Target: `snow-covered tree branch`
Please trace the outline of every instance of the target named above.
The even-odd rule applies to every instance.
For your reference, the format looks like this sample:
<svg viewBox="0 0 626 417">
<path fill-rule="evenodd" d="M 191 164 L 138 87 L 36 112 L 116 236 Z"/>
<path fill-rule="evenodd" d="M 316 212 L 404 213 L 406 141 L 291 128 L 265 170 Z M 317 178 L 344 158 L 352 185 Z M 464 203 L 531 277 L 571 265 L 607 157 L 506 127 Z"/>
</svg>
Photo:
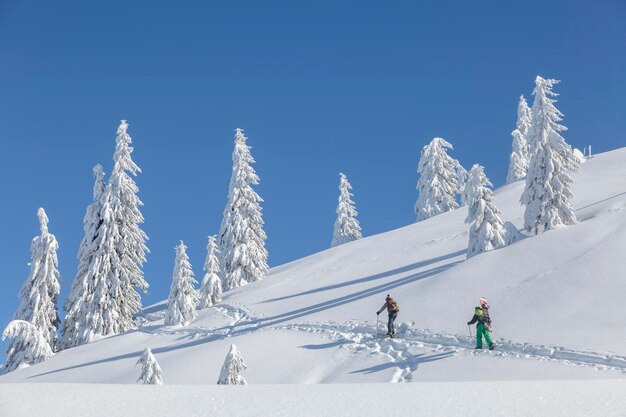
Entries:
<svg viewBox="0 0 626 417">
<path fill-rule="evenodd" d="M 2 339 L 10 338 L 11 342 L 7 351 L 7 356 L 5 364 L 0 369 L 0 374 L 10 372 L 16 369 L 42 362 L 51 357 L 53 353 L 49 343 L 44 334 L 35 326 L 27 321 L 19 320 L 13 320 L 8 325 L 3 332 Z"/>
</svg>

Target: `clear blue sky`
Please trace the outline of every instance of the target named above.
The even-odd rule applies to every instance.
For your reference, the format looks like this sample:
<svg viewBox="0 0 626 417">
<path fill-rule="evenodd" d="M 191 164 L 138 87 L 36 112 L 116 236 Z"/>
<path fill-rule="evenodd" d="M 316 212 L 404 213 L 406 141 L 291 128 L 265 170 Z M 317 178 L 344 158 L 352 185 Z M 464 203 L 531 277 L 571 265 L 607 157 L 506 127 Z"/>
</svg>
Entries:
<svg viewBox="0 0 626 417">
<path fill-rule="evenodd" d="M 50 219 L 50 230 L 60 242 L 59 267 L 64 279 L 61 305 L 76 271 L 76 253 L 82 234 L 82 218 L 91 198 L 93 165 L 100 162 L 110 174 L 116 129 L 120 119 L 128 119 L 135 147 L 134 160 L 144 170 L 138 179 L 151 252 L 144 273 L 151 287 L 144 306 L 167 297 L 174 260 L 174 246 L 183 238 L 199 279 L 208 235 L 218 232 L 230 176 L 234 128 L 245 128 L 262 183 L 257 189 L 262 198 L 272 267 L 327 248 L 331 239 L 340 170 L 346 173 L 353 186 L 364 234 L 371 235 L 412 223 L 419 151 L 433 136 L 441 136 L 456 146 L 452 155 L 467 167 L 480 162 L 496 186 L 504 183 L 519 94 L 530 96 L 536 74 L 563 80 L 554 90 L 561 94 L 557 107 L 565 114 L 566 138 L 576 148 L 592 144 L 596 153 L 624 146 L 626 81 L 626 3 L 621 0 L 579 1 L 575 0 L 510 2 L 494 1 L 305 1 L 155 2 L 151 1 L 57 2 L 0 1 L 0 328 L 7 324 L 16 309 L 18 290 L 28 275 L 29 243 L 38 232 L 36 209 L 44 206 Z"/>
</svg>

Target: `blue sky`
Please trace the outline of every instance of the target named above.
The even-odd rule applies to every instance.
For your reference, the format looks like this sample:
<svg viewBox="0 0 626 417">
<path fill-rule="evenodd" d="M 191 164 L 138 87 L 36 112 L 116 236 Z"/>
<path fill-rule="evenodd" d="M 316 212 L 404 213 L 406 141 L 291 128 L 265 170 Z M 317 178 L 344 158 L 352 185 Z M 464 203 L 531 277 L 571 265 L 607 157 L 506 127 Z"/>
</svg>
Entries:
<svg viewBox="0 0 626 417">
<path fill-rule="evenodd" d="M 622 0 L 501 2 L 332 1 L 300 2 L 271 0 L 226 2 L 86 2 L 0 1 L 0 253 L 0 327 L 9 322 L 17 306 L 17 292 L 28 275 L 29 243 L 38 232 L 36 209 L 44 206 L 50 219 L 50 230 L 60 242 L 59 265 L 63 278 L 62 305 L 76 270 L 76 253 L 82 234 L 82 218 L 91 198 L 93 164 L 101 163 L 110 174 L 116 129 L 120 119 L 128 119 L 135 149 L 133 157 L 144 172 L 137 178 L 151 253 L 144 268 L 151 290 L 143 299 L 145 305 L 167 298 L 174 260 L 174 246 L 183 238 L 199 280 L 208 236 L 218 231 L 230 176 L 234 128 L 245 128 L 262 182 L 257 190 L 262 197 L 272 267 L 327 248 L 331 240 L 340 171 L 346 173 L 352 185 L 364 235 L 371 235 L 412 223 L 420 149 L 436 135 L 454 144 L 452 155 L 468 168 L 479 162 L 497 187 L 505 180 L 519 94 L 530 96 L 536 74 L 563 80 L 554 90 L 561 94 L 557 107 L 565 114 L 566 140 L 577 148 L 592 144 L 596 153 L 623 146 L 626 123 L 623 100 L 626 95 L 626 4 Z"/>
</svg>

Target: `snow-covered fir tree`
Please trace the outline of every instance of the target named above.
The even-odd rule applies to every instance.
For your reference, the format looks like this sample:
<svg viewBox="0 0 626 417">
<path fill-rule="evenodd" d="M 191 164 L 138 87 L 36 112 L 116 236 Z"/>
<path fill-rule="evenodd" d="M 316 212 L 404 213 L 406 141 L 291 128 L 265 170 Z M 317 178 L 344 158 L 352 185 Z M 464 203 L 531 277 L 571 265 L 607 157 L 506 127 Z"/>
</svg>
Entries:
<svg viewBox="0 0 626 417">
<path fill-rule="evenodd" d="M 141 310 L 141 299 L 137 289 L 146 291 L 148 287 L 141 268 L 146 259 L 147 248 L 146 243 L 147 237 L 140 227 L 143 217 L 138 208 L 143 205 L 137 196 L 139 190 L 131 175 L 135 176 L 142 171 L 132 160 L 131 137 L 127 134 L 128 124 L 122 119 L 117 131 L 114 167 L 106 187 L 100 198 L 100 224 L 96 232 L 90 264 L 83 281 L 86 285 L 79 301 L 73 303 L 68 314 L 68 319 L 78 323 L 75 335 L 67 340 L 64 346 L 74 346 L 89 342 L 98 336 L 121 333 L 133 327 L 135 322 L 135 315 Z"/>
<path fill-rule="evenodd" d="M 56 350 L 57 342 L 57 332 L 60 321 L 57 305 L 58 296 L 60 292 L 60 274 L 58 270 L 58 263 L 57 254 L 58 244 L 55 236 L 48 231 L 48 224 L 49 220 L 43 208 L 39 208 L 37 212 L 40 224 L 40 235 L 33 239 L 31 245 L 31 252 L 30 273 L 19 293 L 20 302 L 14 316 L 14 320 L 22 320 L 33 324 L 42 334 L 52 350 Z M 14 348 L 11 343 L 8 348 L 10 350 Z"/>
<path fill-rule="evenodd" d="M 67 314 L 62 327 L 62 336 L 60 342 L 60 348 L 63 349 L 79 344 L 82 337 L 81 333 L 85 330 L 84 318 L 75 313 L 81 310 L 81 305 L 85 300 L 89 290 L 90 275 L 89 272 L 92 260 L 97 248 L 95 244 L 98 230 L 101 223 L 100 213 L 101 203 L 101 199 L 106 187 L 104 179 L 105 174 L 101 165 L 97 164 L 93 169 L 95 180 L 93 191 L 93 201 L 87 208 L 83 221 L 84 236 L 79 247 L 78 258 L 78 270 L 71 287 L 70 293 L 64 305 L 64 309 Z"/>
<path fill-rule="evenodd" d="M 530 161 L 531 149 L 527 138 L 532 121 L 531 111 L 523 95 L 519 99 L 517 115 L 516 129 L 512 133 L 513 138 L 512 147 L 512 152 L 510 156 L 510 162 L 507 177 L 507 183 L 517 181 L 525 178 Z"/>
<path fill-rule="evenodd" d="M 22 367 L 42 362 L 51 357 L 53 353 L 49 343 L 46 337 L 35 325 L 23 320 L 13 320 L 8 325 L 3 332 L 2 339 L 10 338 L 11 342 L 7 351 L 7 356 L 6 361 L 0 369 L 0 374 L 6 373 Z"/>
<path fill-rule="evenodd" d="M 356 240 L 362 238 L 360 225 L 356 217 L 358 213 L 355 208 L 355 204 L 352 200 L 353 194 L 349 191 L 353 188 L 343 173 L 339 173 L 340 177 L 339 189 L 340 193 L 336 210 L 337 217 L 334 226 L 333 236 L 331 246 L 332 247 Z"/>
<path fill-rule="evenodd" d="M 259 183 L 259 178 L 251 165 L 255 162 L 251 154 L 242 129 L 237 128 L 235 135 L 235 144 L 232 156 L 233 166 L 228 195 L 228 199 L 220 229 L 218 245 L 221 253 L 221 265 L 223 269 L 223 286 L 225 290 L 263 279 L 267 275 L 268 269 L 267 259 L 268 255 L 265 245 L 266 235 L 263 229 L 263 222 L 260 203 L 264 200 L 251 188 Z"/>
<path fill-rule="evenodd" d="M 458 190 L 457 167 L 459 163 L 447 154 L 446 149 L 453 149 L 451 144 L 441 138 L 434 138 L 430 143 L 423 148 L 418 166 L 418 172 L 420 176 L 417 185 L 419 195 L 415 207 L 415 212 L 417 216 L 417 222 L 444 212 L 457 208 L 458 204 L 455 199 Z"/>
<path fill-rule="evenodd" d="M 554 105 L 557 94 L 552 91 L 552 87 L 560 81 L 552 79 L 547 79 L 537 76 L 535 89 L 532 93 L 535 97 L 532 109 L 532 121 L 528 140 L 532 152 L 525 184 L 525 189 L 521 198 L 521 203 L 525 205 L 524 228 L 537 234 L 540 229 L 548 230 L 560 225 L 574 225 L 577 221 L 572 205 L 573 197 L 571 189 L 572 180 L 567 171 L 579 169 L 579 162 L 575 157 L 571 147 L 559 133 L 565 131 L 566 127 L 560 124 L 563 115 Z"/>
<path fill-rule="evenodd" d="M 182 241 L 176 248 L 176 256 L 172 282 L 168 300 L 168 309 L 165 316 L 165 325 L 188 325 L 196 316 L 196 309 L 198 302 L 198 296 L 193 286 L 198 283 L 194 278 L 194 274 L 186 251 L 186 247 Z"/>
<path fill-rule="evenodd" d="M 467 205 L 468 197 L 465 192 L 467 188 L 466 186 L 469 178 L 469 174 L 467 170 L 458 162 L 457 169 L 457 191 L 459 195 L 460 206 L 464 206 Z"/>
<path fill-rule="evenodd" d="M 202 309 L 207 308 L 220 302 L 222 295 L 222 285 L 220 276 L 221 270 L 219 260 L 219 249 L 218 249 L 215 236 L 209 236 L 207 247 L 207 255 L 204 266 L 205 275 L 204 275 L 199 293 L 198 309 Z"/>
<path fill-rule="evenodd" d="M 466 223 L 470 224 L 468 249 L 467 254 L 468 258 L 481 253 L 506 246 L 506 242 L 505 237 L 506 233 L 502 221 L 499 216 L 500 212 L 494 204 L 491 189 L 492 184 L 484 173 L 484 168 L 476 163 L 470 171 L 467 188 L 468 204 L 468 215 L 466 219 Z"/>
<path fill-rule="evenodd" d="M 514 224 L 508 221 L 504 223 L 505 239 L 506 245 L 510 245 L 518 241 L 523 240 L 526 236 L 520 232 Z"/>
<path fill-rule="evenodd" d="M 163 385 L 163 378 L 162 371 L 156 359 L 152 353 L 150 348 L 145 348 L 136 365 L 141 365 L 142 372 L 137 382 L 141 381 L 144 384 Z"/>
<path fill-rule="evenodd" d="M 232 344 L 223 364 L 217 384 L 226 385 L 247 385 L 247 381 L 240 375 L 243 370 L 248 368 L 236 346 Z"/>
</svg>

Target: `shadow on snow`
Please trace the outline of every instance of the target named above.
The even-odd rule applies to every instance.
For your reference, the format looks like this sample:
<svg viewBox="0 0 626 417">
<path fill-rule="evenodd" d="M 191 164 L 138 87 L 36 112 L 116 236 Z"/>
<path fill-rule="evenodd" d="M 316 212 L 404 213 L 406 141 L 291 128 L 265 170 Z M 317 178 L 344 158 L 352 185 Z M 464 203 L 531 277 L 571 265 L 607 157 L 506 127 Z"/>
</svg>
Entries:
<svg viewBox="0 0 626 417">
<path fill-rule="evenodd" d="M 375 295 L 436 275 L 449 269 L 463 261 L 457 261 L 419 272 L 346 295 L 274 316 L 243 321 L 227 326 L 212 330 L 216 333 L 203 338 L 183 343 L 152 349 L 153 354 L 158 354 L 218 341 L 227 338 L 253 332 L 254 330 L 269 327 L 353 302 Z M 318 292 L 349 285 L 353 283 L 375 280 L 415 269 L 428 264 L 455 257 L 465 253 L 465 251 L 459 251 L 447 255 L 367 277 L 334 286 L 322 287 L 312 292 Z M 28 379 L 74 369 L 126 359 L 139 357 L 144 349 L 137 351 L 89 362 L 32 375 Z M 311 344 L 303 347 L 314 349 Z M 142 332 L 140 329 L 133 332 Z"/>
</svg>

